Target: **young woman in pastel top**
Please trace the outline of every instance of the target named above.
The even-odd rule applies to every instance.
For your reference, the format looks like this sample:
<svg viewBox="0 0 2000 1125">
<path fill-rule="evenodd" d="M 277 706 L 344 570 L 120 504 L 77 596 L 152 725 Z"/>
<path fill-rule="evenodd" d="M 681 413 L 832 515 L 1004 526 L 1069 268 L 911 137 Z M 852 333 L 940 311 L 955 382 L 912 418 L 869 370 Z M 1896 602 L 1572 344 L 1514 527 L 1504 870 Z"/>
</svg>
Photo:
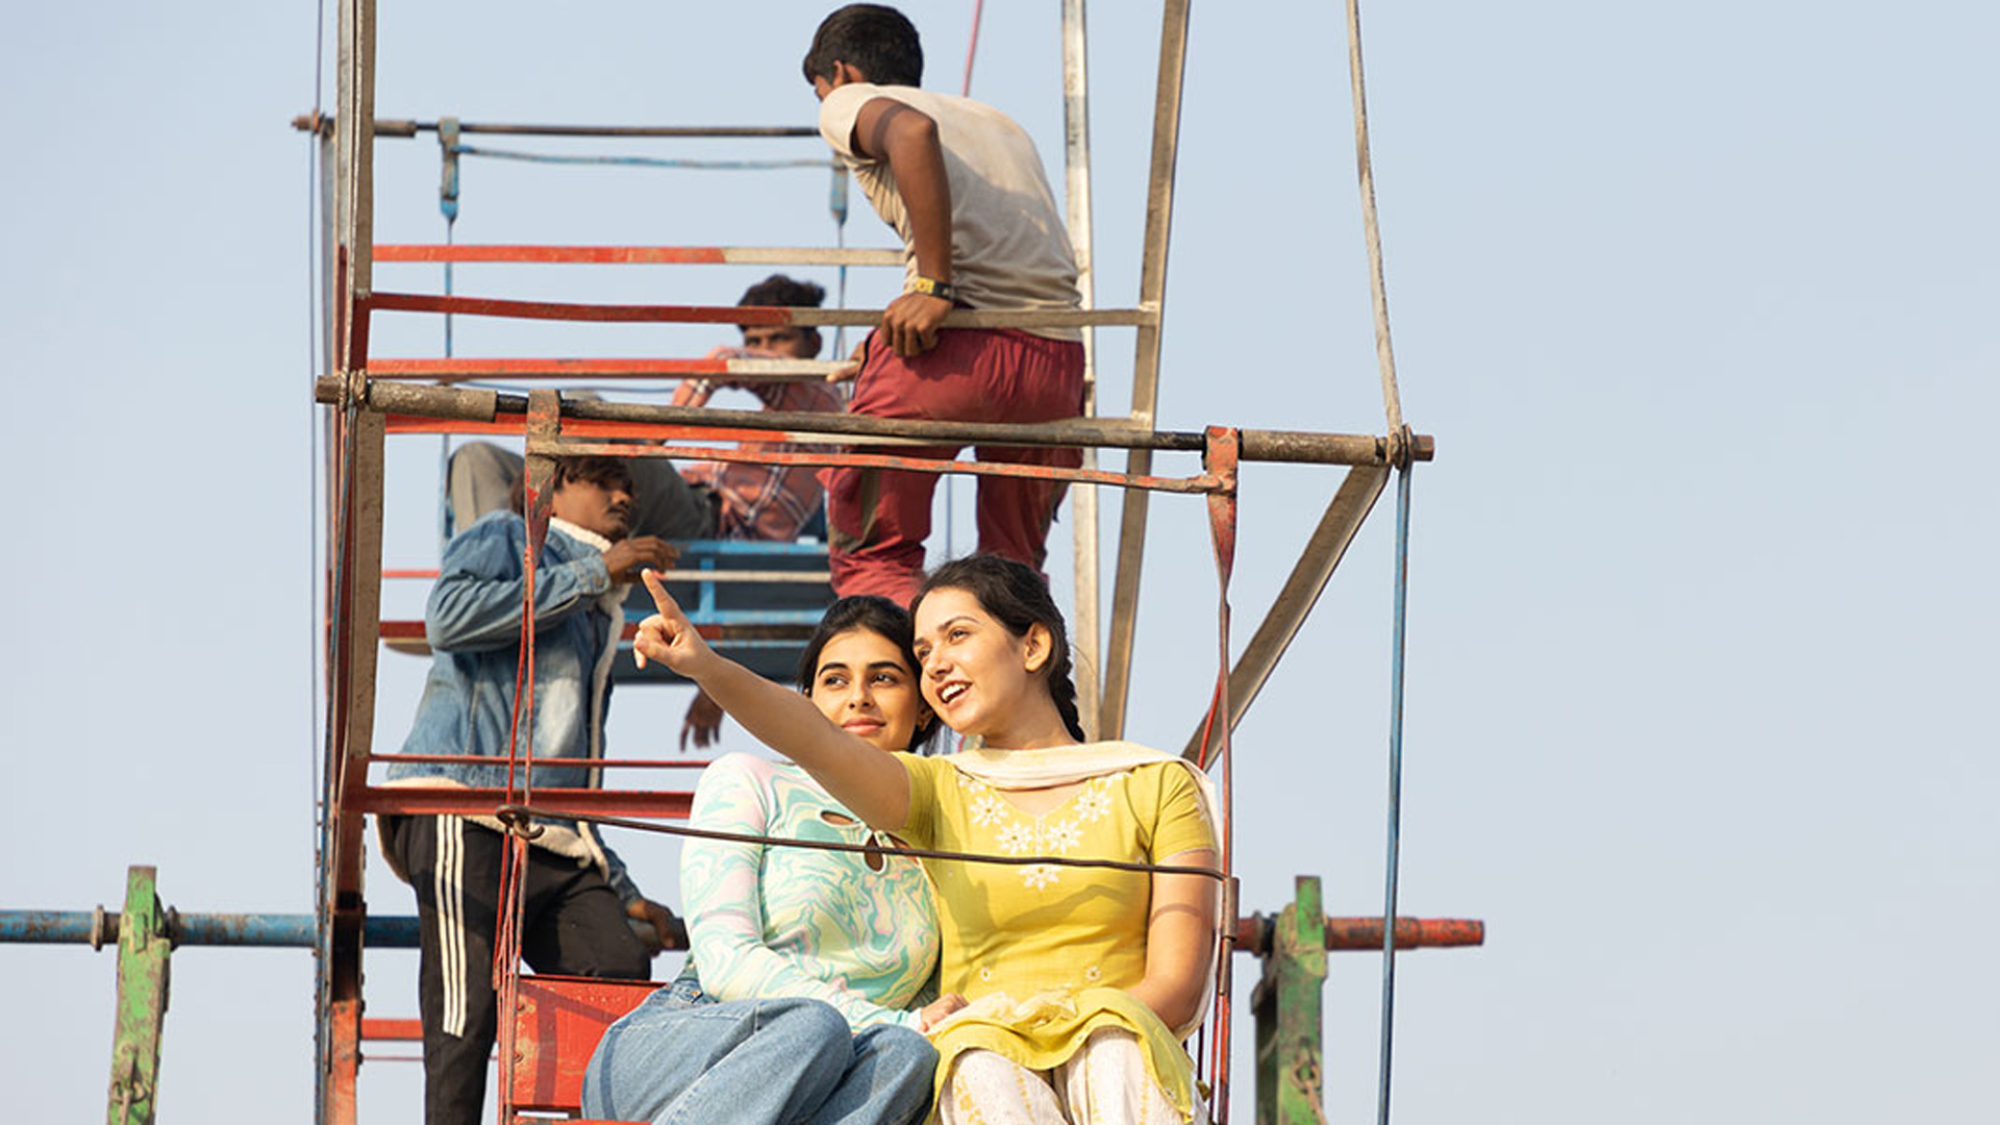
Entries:
<svg viewBox="0 0 2000 1125">
<path fill-rule="evenodd" d="M 690 839 L 685 844 L 680 872 L 692 954 L 681 976 L 608 1029 L 588 1066 L 582 1105 L 586 1117 L 664 1123 L 740 1122 L 773 1125 L 906 1125 L 922 1116 L 931 1099 L 937 1053 L 921 1033 L 965 1001 L 954 995 L 911 1009 L 933 977 L 939 946 L 938 928 L 924 873 L 911 858 Z M 918 692 L 909 615 L 880 597 L 849 597 L 830 608 L 808 644 L 797 675 L 801 695 L 766 685 L 823 728 L 886 761 L 915 755 L 935 734 L 935 717 Z M 696 827 L 750 835 L 851 843 L 880 839 L 795 765 L 731 753 L 703 771 L 690 817 Z"/>
<path fill-rule="evenodd" d="M 1022 565 L 986 555 L 949 562 L 928 578 L 913 606 L 923 698 L 948 727 L 983 740 L 985 748 L 937 758 L 881 754 L 865 741 L 827 725 L 813 708 L 709 650 L 655 579 L 647 578 L 660 613 L 641 624 L 636 651 L 691 678 L 764 743 L 800 764 L 868 824 L 920 848 L 1002 855 L 1102 858 L 1213 868 L 1216 857 L 1206 778 L 1182 761 L 1128 743 L 1081 744 L 1064 624 L 1039 574 Z M 1199 1023 L 1212 979 L 1217 908 L 1216 882 L 1204 876 L 1043 865 L 1013 866 L 927 859 L 944 936 L 939 986 L 970 1001 L 928 1032 L 939 1052 L 937 1114 L 946 1123 L 1125 1123 L 1171 1125 L 1206 1118 L 1181 1041 Z"/>
</svg>

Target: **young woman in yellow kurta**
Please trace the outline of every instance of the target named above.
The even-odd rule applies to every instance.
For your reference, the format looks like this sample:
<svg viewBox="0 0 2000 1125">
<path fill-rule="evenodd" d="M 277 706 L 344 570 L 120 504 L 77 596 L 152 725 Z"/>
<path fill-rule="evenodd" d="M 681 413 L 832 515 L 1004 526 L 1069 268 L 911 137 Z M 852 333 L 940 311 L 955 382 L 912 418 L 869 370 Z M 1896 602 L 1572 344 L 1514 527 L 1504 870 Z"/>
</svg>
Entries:
<svg viewBox="0 0 2000 1125">
<path fill-rule="evenodd" d="M 640 628 L 637 651 L 696 681 L 759 740 L 792 758 L 866 822 L 920 848 L 1004 855 L 1112 859 L 1213 869 L 1216 857 L 1206 777 L 1179 760 L 1127 743 L 1081 744 L 1064 624 L 1039 574 L 1018 563 L 977 555 L 949 563 L 930 576 L 913 607 L 923 695 L 947 726 L 980 739 L 985 748 L 929 760 L 881 754 L 829 725 L 798 697 L 711 652 L 655 580 L 647 579 L 660 611 Z M 945 1122 L 1176 1125 L 1205 1118 L 1182 1039 L 1200 1022 L 1211 982 L 1217 909 L 1216 881 L 1200 875 L 1132 872 L 1042 864 L 1016 866 L 928 860 L 943 933 L 940 991 L 967 1003 L 929 1031 L 941 1054 L 936 1115 Z"/>
</svg>

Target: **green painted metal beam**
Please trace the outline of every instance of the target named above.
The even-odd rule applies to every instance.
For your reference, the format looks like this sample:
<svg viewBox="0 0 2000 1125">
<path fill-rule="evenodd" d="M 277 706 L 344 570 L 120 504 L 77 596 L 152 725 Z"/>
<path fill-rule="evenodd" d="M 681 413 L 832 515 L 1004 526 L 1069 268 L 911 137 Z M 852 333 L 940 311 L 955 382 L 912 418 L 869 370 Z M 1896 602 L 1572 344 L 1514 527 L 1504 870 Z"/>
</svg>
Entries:
<svg viewBox="0 0 2000 1125">
<path fill-rule="evenodd" d="M 1322 995 L 1326 972 L 1326 921 L 1322 906 L 1320 882 L 1316 876 L 1297 876 L 1294 903 L 1283 908 L 1272 925 L 1268 949 L 1259 952 L 1264 971 L 1252 995 L 1256 1049 L 1256 1119 L 1259 1125 L 1324 1125 Z"/>
<path fill-rule="evenodd" d="M 157 896 L 155 867 L 134 865 L 128 871 L 128 891 L 120 926 L 116 1022 L 109 1091 L 108 1122 L 112 1125 L 150 1125 L 154 1121 L 162 1024 L 168 1001 L 171 941 L 168 935 L 165 914 Z"/>
</svg>

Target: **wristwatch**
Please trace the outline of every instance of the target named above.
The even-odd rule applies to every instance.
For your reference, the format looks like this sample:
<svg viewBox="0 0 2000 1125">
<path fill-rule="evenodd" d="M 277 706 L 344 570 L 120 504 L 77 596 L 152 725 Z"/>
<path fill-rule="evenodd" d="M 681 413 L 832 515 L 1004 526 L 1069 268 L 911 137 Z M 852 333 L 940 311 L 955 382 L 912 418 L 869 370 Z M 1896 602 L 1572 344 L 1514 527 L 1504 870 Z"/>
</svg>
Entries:
<svg viewBox="0 0 2000 1125">
<path fill-rule="evenodd" d="M 950 283 L 919 275 L 913 278 L 906 284 L 905 292 L 918 293 L 943 299 L 954 304 L 958 303 L 960 296 L 959 291 Z"/>
</svg>

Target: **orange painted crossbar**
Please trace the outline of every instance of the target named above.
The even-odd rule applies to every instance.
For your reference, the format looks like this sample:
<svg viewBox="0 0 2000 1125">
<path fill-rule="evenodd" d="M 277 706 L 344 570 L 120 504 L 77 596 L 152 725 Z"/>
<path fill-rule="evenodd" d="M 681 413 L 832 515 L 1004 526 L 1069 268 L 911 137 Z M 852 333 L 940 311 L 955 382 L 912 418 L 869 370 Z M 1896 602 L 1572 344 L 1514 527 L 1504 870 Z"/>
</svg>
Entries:
<svg viewBox="0 0 2000 1125">
<path fill-rule="evenodd" d="M 725 248 L 718 246 L 600 246 L 497 244 L 493 245 L 377 244 L 374 248 L 375 262 L 422 263 L 456 262 L 578 264 L 723 264 L 730 260 Z"/>
<path fill-rule="evenodd" d="M 425 378 L 445 382 L 461 379 L 519 376 L 557 376 L 568 375 L 617 378 L 681 378 L 691 376 L 719 376 L 731 374 L 728 359 L 585 358 L 460 358 L 422 358 L 370 359 L 367 372 L 370 377 L 393 379 Z"/>
<path fill-rule="evenodd" d="M 788 432 L 708 426 L 676 426 L 647 423 L 565 419 L 564 436 L 639 439 L 655 443 L 667 440 L 685 440 L 759 442 L 813 440 L 794 436 Z M 389 434 L 468 434 L 521 436 L 525 430 L 524 415 L 501 412 L 491 421 L 468 421 L 395 414 L 385 415 L 385 432 Z"/>
<path fill-rule="evenodd" d="M 423 1037 L 420 1019 L 363 1018 L 361 1022 L 361 1038 L 365 1040 L 421 1041 Z"/>
<path fill-rule="evenodd" d="M 595 304 L 377 292 L 367 298 L 369 310 L 440 313 L 525 319 L 633 323 L 707 323 L 746 326 L 786 326 L 794 323 L 794 309 L 772 306 L 719 306 Z"/>
<path fill-rule="evenodd" d="M 502 786 L 479 788 L 403 786 L 365 786 L 350 798 L 346 812 L 382 815 L 426 815 L 491 816 L 503 805 L 519 802 L 519 789 L 512 793 Z M 688 819 L 694 794 L 690 791 L 603 789 L 545 787 L 533 790 L 533 799 L 553 813 L 607 816 L 636 819 Z M 583 759 L 536 759 L 539 768 L 575 770 L 595 765 Z"/>
<path fill-rule="evenodd" d="M 455 244 L 376 244 L 372 259 L 378 263 L 471 263 L 663 265 L 700 264 L 902 266 L 903 252 L 894 249 L 799 246 L 684 246 Z"/>
</svg>

